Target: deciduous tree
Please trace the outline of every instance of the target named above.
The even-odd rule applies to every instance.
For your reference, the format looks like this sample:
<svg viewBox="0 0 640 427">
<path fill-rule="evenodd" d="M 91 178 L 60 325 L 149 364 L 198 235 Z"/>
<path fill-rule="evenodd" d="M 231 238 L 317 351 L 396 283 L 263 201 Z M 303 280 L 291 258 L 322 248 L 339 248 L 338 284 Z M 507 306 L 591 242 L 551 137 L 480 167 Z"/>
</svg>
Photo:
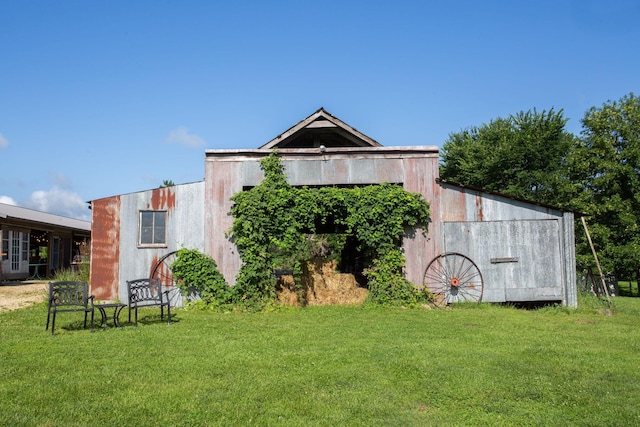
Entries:
<svg viewBox="0 0 640 427">
<path fill-rule="evenodd" d="M 640 99 L 631 93 L 616 101 L 608 101 L 599 108 L 593 107 L 586 112 L 583 120 L 582 145 L 573 158 L 571 168 L 572 179 L 582 187 L 583 191 L 574 203 L 575 208 L 589 215 L 588 219 L 590 231 L 604 269 L 617 272 L 620 277 L 631 278 L 640 265 L 640 162 Z M 579 248 L 578 253 L 586 253 L 586 248 Z M 586 242 L 581 242 L 581 246 L 586 246 Z"/>
<path fill-rule="evenodd" d="M 498 118 L 479 127 L 472 127 L 457 133 L 452 133 L 442 147 L 440 175 L 443 179 L 462 184 L 500 192 L 534 201 L 556 205 L 564 205 L 567 199 L 566 194 L 573 190 L 567 176 L 567 158 L 577 145 L 577 138 L 565 130 L 567 120 L 563 116 L 563 111 L 553 110 L 538 112 L 534 109 L 504 118 Z"/>
</svg>

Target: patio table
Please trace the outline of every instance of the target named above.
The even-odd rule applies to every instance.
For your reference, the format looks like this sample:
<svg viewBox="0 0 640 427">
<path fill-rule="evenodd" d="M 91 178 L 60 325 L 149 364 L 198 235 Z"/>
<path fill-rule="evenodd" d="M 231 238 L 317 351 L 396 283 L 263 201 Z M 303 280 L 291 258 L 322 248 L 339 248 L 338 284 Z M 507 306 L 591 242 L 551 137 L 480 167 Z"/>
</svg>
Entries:
<svg viewBox="0 0 640 427">
<path fill-rule="evenodd" d="M 107 324 L 107 318 L 106 309 L 112 308 L 114 310 L 113 317 L 114 327 L 121 327 L 118 319 L 121 312 L 123 308 L 127 306 L 126 304 L 118 303 L 104 303 L 102 304 L 96 304 L 95 307 L 100 311 L 102 322 L 101 326 L 106 330 Z"/>
</svg>

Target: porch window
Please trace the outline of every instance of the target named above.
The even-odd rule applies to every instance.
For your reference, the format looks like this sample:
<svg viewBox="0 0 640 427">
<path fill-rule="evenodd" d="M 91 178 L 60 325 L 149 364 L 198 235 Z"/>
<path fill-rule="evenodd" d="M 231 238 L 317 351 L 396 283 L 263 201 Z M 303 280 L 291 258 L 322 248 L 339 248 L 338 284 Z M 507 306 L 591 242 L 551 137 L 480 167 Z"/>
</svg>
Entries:
<svg viewBox="0 0 640 427">
<path fill-rule="evenodd" d="M 141 246 L 166 246 L 166 211 L 140 211 L 139 244 Z"/>
</svg>

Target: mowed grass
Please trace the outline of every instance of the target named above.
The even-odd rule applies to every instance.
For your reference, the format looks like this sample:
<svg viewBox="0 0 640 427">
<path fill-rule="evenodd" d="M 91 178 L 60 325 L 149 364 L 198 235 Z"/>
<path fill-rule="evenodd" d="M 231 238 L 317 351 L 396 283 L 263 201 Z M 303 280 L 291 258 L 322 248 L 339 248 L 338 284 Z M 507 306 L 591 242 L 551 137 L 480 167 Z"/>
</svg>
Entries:
<svg viewBox="0 0 640 427">
<path fill-rule="evenodd" d="M 640 298 L 616 298 L 611 315 L 589 306 L 575 310 L 556 308 L 530 311 L 484 304 L 433 310 L 343 307 L 312 307 L 251 314 L 176 310 L 172 326 L 160 321 L 157 310 L 145 310 L 140 326 L 83 331 L 79 313 L 59 314 L 55 337 L 45 331 L 46 309 L 44 305 L 0 314 L 0 425 L 132 425 L 145 426 L 168 425 L 402 426 L 417 425 L 640 425 Z"/>
</svg>

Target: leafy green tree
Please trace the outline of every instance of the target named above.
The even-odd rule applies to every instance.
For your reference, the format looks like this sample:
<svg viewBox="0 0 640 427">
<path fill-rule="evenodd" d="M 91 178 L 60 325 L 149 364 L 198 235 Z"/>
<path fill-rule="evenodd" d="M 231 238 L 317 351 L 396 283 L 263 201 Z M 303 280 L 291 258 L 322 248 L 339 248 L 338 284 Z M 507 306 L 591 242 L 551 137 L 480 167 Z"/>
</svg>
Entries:
<svg viewBox="0 0 640 427">
<path fill-rule="evenodd" d="M 640 160 L 640 99 L 631 93 L 616 101 L 608 101 L 599 108 L 592 107 L 583 117 L 582 146 L 573 157 L 571 167 L 571 178 L 584 189 L 574 203 L 574 207 L 588 215 L 590 233 L 603 268 L 607 271 L 614 271 L 621 277 L 632 278 L 640 265 Z M 578 252 L 578 262 L 590 263 L 587 241 L 579 241 Z"/>
<path fill-rule="evenodd" d="M 568 198 L 567 194 L 576 191 L 567 177 L 567 158 L 578 144 L 576 137 L 564 129 L 567 121 L 563 116 L 563 110 L 557 112 L 553 110 L 538 112 L 534 109 L 504 118 L 498 118 L 479 127 L 472 127 L 457 133 L 452 133 L 444 144 L 441 153 L 440 175 L 442 179 L 462 184 L 500 192 L 538 202 L 562 206 Z"/>
</svg>

